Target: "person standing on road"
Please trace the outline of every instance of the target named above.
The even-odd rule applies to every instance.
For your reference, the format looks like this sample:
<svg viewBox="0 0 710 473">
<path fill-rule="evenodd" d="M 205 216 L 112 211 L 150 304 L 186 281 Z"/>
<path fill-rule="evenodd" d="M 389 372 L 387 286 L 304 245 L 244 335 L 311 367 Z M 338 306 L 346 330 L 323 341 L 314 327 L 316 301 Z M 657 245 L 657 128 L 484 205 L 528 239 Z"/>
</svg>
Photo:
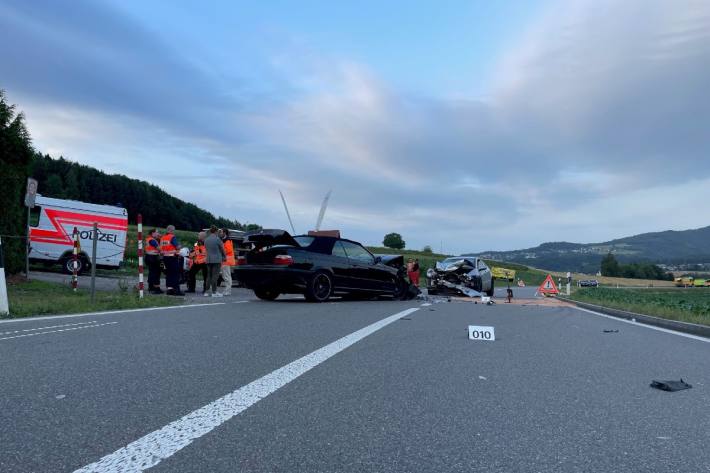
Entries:
<svg viewBox="0 0 710 473">
<path fill-rule="evenodd" d="M 217 292 L 217 284 L 221 269 L 222 263 L 227 260 L 223 242 L 217 235 L 217 227 L 213 225 L 209 229 L 210 235 L 205 239 L 206 261 L 208 272 L 208 279 L 210 292 L 204 292 L 204 296 L 221 297 L 223 295 Z"/>
<path fill-rule="evenodd" d="M 144 246 L 145 262 L 148 268 L 148 289 L 151 294 L 162 294 L 163 292 L 160 287 L 160 277 L 161 273 L 160 262 L 160 242 L 159 244 L 160 235 L 156 229 L 152 229 L 149 234 Z"/>
<path fill-rule="evenodd" d="M 413 259 L 409 258 L 407 262 L 406 268 L 407 272 L 407 276 L 411 283 L 413 283 L 414 279 L 413 280 L 414 274 L 414 263 Z"/>
<path fill-rule="evenodd" d="M 219 230 L 219 236 L 222 240 L 226 258 L 221 267 L 221 275 L 225 285 L 223 295 L 227 296 L 231 295 L 232 282 L 231 269 L 236 263 L 233 243 L 229 238 L 229 231 L 226 227 Z"/>
<path fill-rule="evenodd" d="M 418 259 L 415 259 L 412 266 L 412 272 L 410 277 L 410 281 L 417 287 L 419 287 L 420 281 L 420 268 Z"/>
<path fill-rule="evenodd" d="M 180 267 L 179 254 L 180 246 L 179 241 L 174 234 L 175 228 L 173 225 L 169 225 L 166 230 L 166 234 L 161 237 L 160 242 L 160 249 L 165 267 L 166 275 L 166 292 L 168 295 L 181 296 L 185 294 L 180 290 Z"/>
<path fill-rule="evenodd" d="M 195 243 L 192 251 L 190 254 L 190 258 L 192 263 L 188 275 L 188 288 L 186 292 L 193 293 L 196 291 L 196 277 L 198 272 L 202 273 L 203 284 L 202 286 L 204 295 L 208 285 L 207 254 L 204 242 L 207 234 L 203 231 L 198 233 L 198 239 Z"/>
</svg>

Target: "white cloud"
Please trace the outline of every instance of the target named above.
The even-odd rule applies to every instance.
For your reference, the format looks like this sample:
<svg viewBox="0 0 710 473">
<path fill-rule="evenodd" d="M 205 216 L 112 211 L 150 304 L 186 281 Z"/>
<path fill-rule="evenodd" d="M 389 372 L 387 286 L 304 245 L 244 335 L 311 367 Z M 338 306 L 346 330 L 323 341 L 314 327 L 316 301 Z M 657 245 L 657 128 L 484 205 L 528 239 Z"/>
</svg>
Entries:
<svg viewBox="0 0 710 473">
<path fill-rule="evenodd" d="M 289 92 L 262 102 L 245 97 L 221 102 L 219 96 L 233 96 L 140 28 L 141 43 L 149 43 L 145 57 L 132 50 L 130 55 L 115 45 L 113 36 L 99 42 L 121 53 L 103 59 L 83 49 L 86 38 L 68 45 L 66 50 L 81 59 L 70 60 L 58 85 L 16 72 L 9 76 L 11 100 L 15 90 L 39 148 L 158 183 L 170 192 L 209 208 L 216 213 L 269 226 L 286 227 L 277 189 L 284 189 L 299 229 L 304 230 L 314 222 L 324 192 L 334 190 L 324 226 L 342 228 L 347 236 L 378 244 L 385 232 L 399 231 L 414 248 L 443 242 L 449 252 L 532 246 L 546 240 L 603 240 L 625 234 L 706 225 L 692 207 L 677 205 L 688 188 L 707 201 L 710 137 L 710 2 L 645 0 L 561 2 L 535 25 L 504 58 L 486 100 L 419 97 L 394 90 L 365 65 L 312 54 L 292 58 L 283 50 L 278 64 Z M 174 83 L 162 90 L 156 81 L 148 81 L 149 93 L 136 91 L 125 75 L 91 74 L 77 85 L 70 80 L 84 71 L 81 58 L 89 58 L 92 70 L 119 57 L 127 67 L 142 66 L 155 55 L 169 57 L 150 66 L 151 75 L 169 75 Z M 32 46 L 18 68 L 49 47 L 37 28 L 23 30 L 16 26 L 41 21 L 26 13 L 14 27 Z M 112 32 L 134 31 L 128 20 L 112 17 Z M 120 100 L 106 93 L 119 90 Z"/>
</svg>

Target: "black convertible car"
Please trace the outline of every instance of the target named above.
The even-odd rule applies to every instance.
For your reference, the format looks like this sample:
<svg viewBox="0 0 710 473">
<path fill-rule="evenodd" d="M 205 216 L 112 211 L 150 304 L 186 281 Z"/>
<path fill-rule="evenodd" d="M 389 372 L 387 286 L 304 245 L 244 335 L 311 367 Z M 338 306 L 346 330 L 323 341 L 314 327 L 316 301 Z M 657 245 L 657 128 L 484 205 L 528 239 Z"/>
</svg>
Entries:
<svg viewBox="0 0 710 473">
<path fill-rule="evenodd" d="M 233 272 L 242 285 L 253 290 L 259 299 L 274 300 L 282 293 L 303 294 L 308 301 L 323 302 L 335 295 L 358 297 L 372 297 L 383 295 L 399 299 L 405 298 L 410 291 L 402 256 L 375 256 L 357 242 L 330 236 L 303 235 L 294 237 L 284 230 L 263 230 L 245 235 L 246 240 L 255 247 L 241 259 Z"/>
</svg>

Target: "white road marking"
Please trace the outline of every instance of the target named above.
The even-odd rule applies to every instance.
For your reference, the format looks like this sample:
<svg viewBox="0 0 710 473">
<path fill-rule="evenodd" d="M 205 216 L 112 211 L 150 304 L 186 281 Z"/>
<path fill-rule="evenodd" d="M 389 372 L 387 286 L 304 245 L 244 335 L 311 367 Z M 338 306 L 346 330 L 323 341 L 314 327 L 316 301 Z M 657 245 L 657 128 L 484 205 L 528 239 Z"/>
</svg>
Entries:
<svg viewBox="0 0 710 473">
<path fill-rule="evenodd" d="M 90 316 L 107 315 L 138 312 L 163 310 L 180 309 L 218 305 L 223 305 L 227 302 L 216 302 L 214 303 L 208 303 L 168 306 L 152 307 L 136 309 L 132 309 L 108 311 L 73 314 L 51 316 L 33 317 L 29 317 L 13 319 L 0 320 L 0 324 L 27 322 L 68 318 L 72 318 Z"/>
<path fill-rule="evenodd" d="M 429 303 L 424 303 L 420 305 L 423 307 L 431 306 L 433 304 Z"/>
<path fill-rule="evenodd" d="M 36 328 L 19 330 L 3 332 L 0 332 L 0 335 L 8 335 L 12 334 L 28 332 L 42 330 L 46 330 L 56 328 L 60 328 L 65 327 L 82 325 L 98 323 L 95 320 L 94 321 L 74 323 L 72 324 L 67 324 L 48 326 Z"/>
<path fill-rule="evenodd" d="M 591 310 L 575 306 L 573 307 L 579 310 L 614 320 L 625 323 L 654 330 L 688 338 L 708 343 L 710 343 L 710 339 L 703 337 L 663 328 L 637 322 L 625 319 L 612 316 Z"/>
<path fill-rule="evenodd" d="M 104 326 L 109 325 L 117 324 L 119 322 L 107 322 L 109 323 L 97 324 L 85 325 L 77 327 L 68 328 L 56 330 L 41 332 L 36 332 L 25 334 L 7 337 L 0 338 L 0 340 L 4 340 L 35 336 L 40 335 L 62 332 L 71 331 Z"/>
<path fill-rule="evenodd" d="M 87 466 L 75 471 L 75 473 L 87 473 L 91 472 L 110 473 L 141 472 L 156 465 L 161 461 L 168 458 L 198 439 L 315 367 L 366 337 L 420 308 L 411 308 L 390 316 L 343 337 L 248 384 L 228 394 L 141 438 Z"/>
</svg>

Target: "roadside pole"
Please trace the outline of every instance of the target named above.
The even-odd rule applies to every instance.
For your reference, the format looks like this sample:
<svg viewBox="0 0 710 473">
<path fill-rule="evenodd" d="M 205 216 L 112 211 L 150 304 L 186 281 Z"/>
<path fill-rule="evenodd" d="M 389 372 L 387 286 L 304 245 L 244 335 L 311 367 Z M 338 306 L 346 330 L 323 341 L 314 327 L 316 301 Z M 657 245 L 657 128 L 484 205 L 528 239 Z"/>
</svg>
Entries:
<svg viewBox="0 0 710 473">
<path fill-rule="evenodd" d="M 31 226 L 30 228 L 31 218 L 31 207 L 27 206 L 27 214 L 26 237 L 26 253 L 25 270 L 26 268 L 25 275 L 26 279 L 29 280 L 29 257 L 31 241 L 30 238 Z"/>
<path fill-rule="evenodd" d="M 93 304 L 95 300 L 95 289 L 96 267 L 97 252 L 98 230 L 98 223 L 94 222 L 93 226 L 92 241 L 92 249 L 91 272 L 91 303 Z"/>
<path fill-rule="evenodd" d="M 27 208 L 26 242 L 25 275 L 27 280 L 29 280 L 29 255 L 31 248 L 31 242 L 30 238 L 31 230 L 31 209 L 34 208 L 37 193 L 38 181 L 28 177 L 24 203 Z"/>
<path fill-rule="evenodd" d="M 78 253 L 79 235 L 77 227 L 74 227 L 73 232 L 73 248 L 72 265 L 73 269 L 72 276 L 72 287 L 74 292 L 77 292 L 77 288 L 78 278 L 77 274 L 78 266 Z"/>
<path fill-rule="evenodd" d="M 0 239 L 0 315 L 5 315 L 9 314 L 9 307 L 5 275 L 4 266 L 4 262 L 2 246 L 1 237 Z"/>
<path fill-rule="evenodd" d="M 143 300 L 144 294 L 144 286 L 143 263 L 143 248 L 142 225 L 142 215 L 138 213 L 137 218 L 137 247 L 138 261 L 139 283 L 139 298 Z"/>
</svg>

